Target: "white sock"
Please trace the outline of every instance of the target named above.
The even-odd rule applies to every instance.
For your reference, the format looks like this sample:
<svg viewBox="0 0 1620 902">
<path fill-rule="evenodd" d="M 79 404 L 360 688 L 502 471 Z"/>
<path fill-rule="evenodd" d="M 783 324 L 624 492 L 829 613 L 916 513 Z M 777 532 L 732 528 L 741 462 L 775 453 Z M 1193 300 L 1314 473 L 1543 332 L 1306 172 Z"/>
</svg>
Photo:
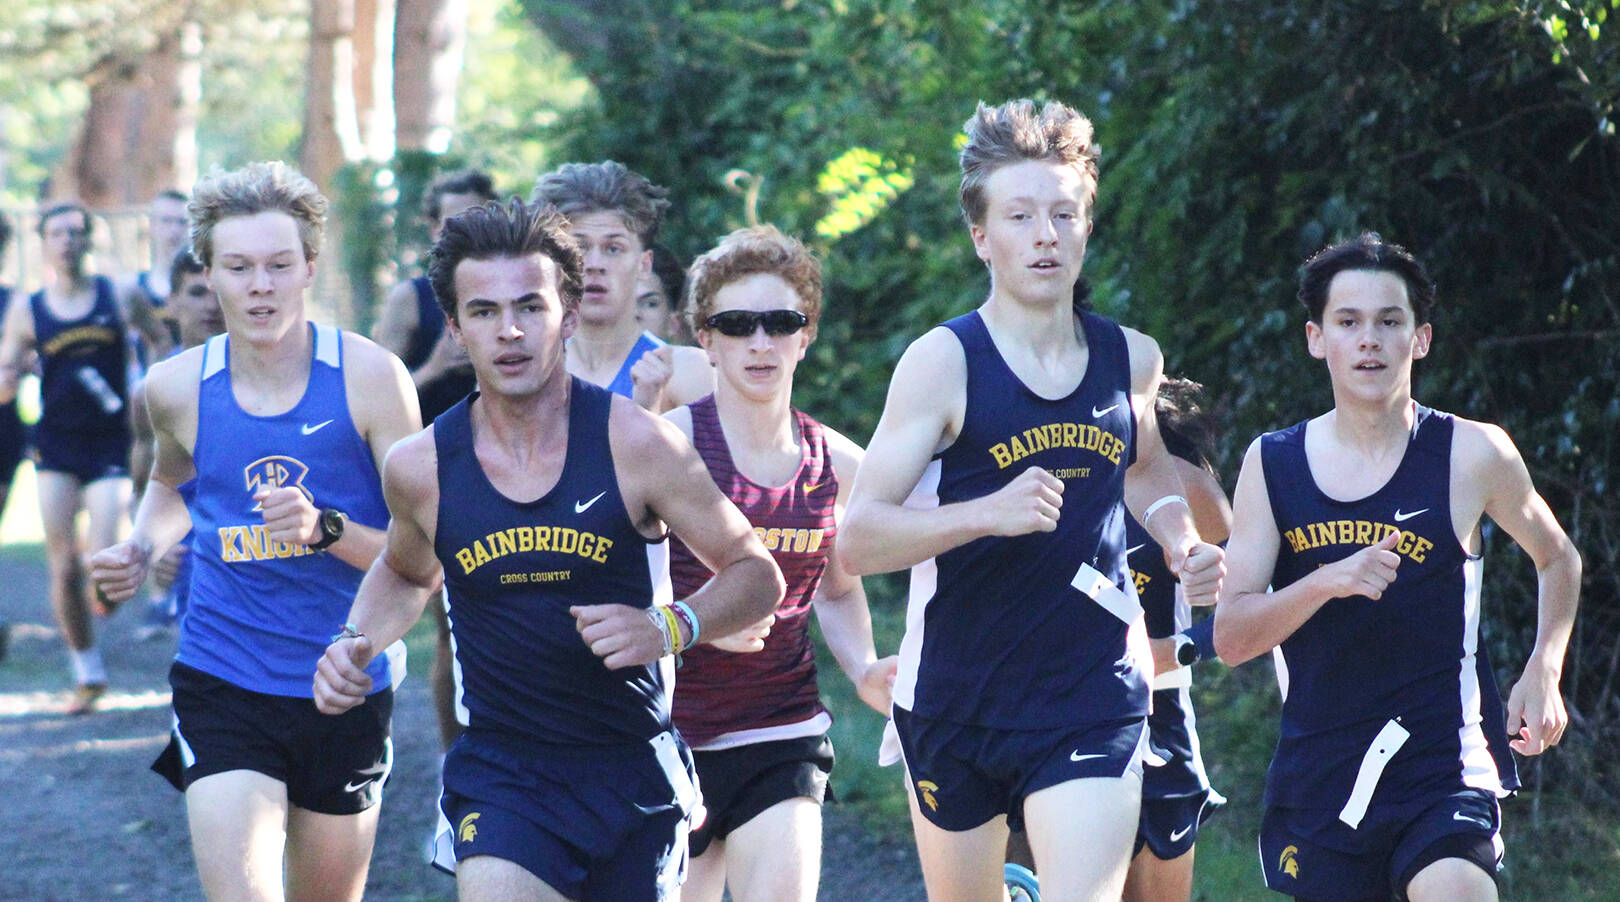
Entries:
<svg viewBox="0 0 1620 902">
<path fill-rule="evenodd" d="M 69 649 L 70 661 L 76 683 L 80 685 L 95 683 L 105 684 L 108 680 L 104 663 L 98 649 L 92 648 L 84 651 Z"/>
</svg>

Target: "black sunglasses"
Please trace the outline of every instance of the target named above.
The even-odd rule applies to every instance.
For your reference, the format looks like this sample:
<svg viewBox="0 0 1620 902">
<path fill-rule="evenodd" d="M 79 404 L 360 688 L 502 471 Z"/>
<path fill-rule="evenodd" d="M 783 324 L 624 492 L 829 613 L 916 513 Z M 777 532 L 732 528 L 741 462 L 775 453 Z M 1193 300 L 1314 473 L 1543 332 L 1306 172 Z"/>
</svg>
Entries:
<svg viewBox="0 0 1620 902">
<path fill-rule="evenodd" d="M 734 310 L 726 311 L 712 315 L 705 322 L 706 327 L 731 337 L 750 337 L 762 324 L 768 336 L 778 337 L 794 334 L 808 325 L 808 316 L 800 311 L 786 309 L 764 311 Z"/>
</svg>

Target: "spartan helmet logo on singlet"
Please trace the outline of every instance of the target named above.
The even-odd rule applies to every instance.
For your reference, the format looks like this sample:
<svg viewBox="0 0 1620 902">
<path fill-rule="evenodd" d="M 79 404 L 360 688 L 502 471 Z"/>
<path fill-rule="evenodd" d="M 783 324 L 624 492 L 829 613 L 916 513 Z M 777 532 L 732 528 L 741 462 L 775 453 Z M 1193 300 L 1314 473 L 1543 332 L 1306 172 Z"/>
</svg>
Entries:
<svg viewBox="0 0 1620 902">
<path fill-rule="evenodd" d="M 251 497 L 261 486 L 298 488 L 313 504 L 313 495 L 301 484 L 310 469 L 299 460 L 285 455 L 273 455 L 258 459 L 244 468 L 245 487 Z M 252 511 L 262 510 L 260 504 L 255 502 Z"/>
</svg>

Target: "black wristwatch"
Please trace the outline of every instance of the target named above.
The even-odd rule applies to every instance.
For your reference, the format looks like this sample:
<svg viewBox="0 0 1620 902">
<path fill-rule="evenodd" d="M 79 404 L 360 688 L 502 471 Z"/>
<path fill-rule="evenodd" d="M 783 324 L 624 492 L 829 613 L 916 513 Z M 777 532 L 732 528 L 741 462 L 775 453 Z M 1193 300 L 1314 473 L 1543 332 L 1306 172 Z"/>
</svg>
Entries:
<svg viewBox="0 0 1620 902">
<path fill-rule="evenodd" d="M 313 550 L 322 550 L 337 542 L 342 536 L 345 530 L 347 518 L 343 512 L 334 508 L 322 508 L 319 513 L 318 525 L 321 536 L 319 540 L 309 546 Z"/>
<path fill-rule="evenodd" d="M 1188 667 L 1198 662 L 1201 658 L 1195 641 L 1185 634 L 1177 634 L 1174 638 L 1174 654 L 1177 664 L 1183 667 Z"/>
</svg>

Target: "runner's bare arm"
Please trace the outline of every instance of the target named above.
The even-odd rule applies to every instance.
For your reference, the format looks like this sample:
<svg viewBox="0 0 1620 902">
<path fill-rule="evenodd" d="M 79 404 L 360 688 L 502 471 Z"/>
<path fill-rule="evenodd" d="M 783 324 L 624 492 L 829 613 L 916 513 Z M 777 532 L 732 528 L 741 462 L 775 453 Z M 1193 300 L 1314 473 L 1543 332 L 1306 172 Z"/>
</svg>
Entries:
<svg viewBox="0 0 1620 902">
<path fill-rule="evenodd" d="M 94 554 L 90 560 L 91 580 L 109 601 L 122 602 L 133 596 L 145 579 L 149 564 L 182 538 L 191 527 L 190 515 L 177 487 L 196 475 L 188 444 L 194 440 L 198 381 L 196 368 L 186 369 L 178 358 L 153 367 L 144 384 L 155 444 L 151 474 L 137 509 L 129 538 Z"/>
<path fill-rule="evenodd" d="M 35 345 L 35 336 L 31 309 L 25 298 L 14 296 L 6 311 L 4 321 L 0 328 L 0 404 L 9 403 L 16 398 L 18 385 L 28 353 Z"/>
<path fill-rule="evenodd" d="M 1226 574 L 1216 613 L 1214 641 L 1220 659 L 1232 667 L 1270 650 L 1290 636 L 1330 599 L 1360 595 L 1376 600 L 1395 578 L 1400 557 L 1392 550 L 1401 537 L 1398 531 L 1336 563 L 1322 567 L 1278 591 L 1269 591 L 1281 540 L 1272 512 L 1262 469 L 1259 439 L 1247 450 L 1235 493 L 1232 535 L 1227 545 Z"/>
<path fill-rule="evenodd" d="M 934 455 L 954 442 L 964 415 L 967 377 L 965 356 L 958 338 L 943 326 L 927 333 L 910 346 L 896 366 L 883 412 L 857 476 L 840 538 L 846 567 L 858 575 L 904 569 L 985 535 L 1013 535 L 1055 530 L 1063 487 L 1062 481 L 1040 467 L 1029 467 L 1003 488 L 985 497 L 926 508 L 907 508 L 906 501 Z"/>
<path fill-rule="evenodd" d="M 1582 568 L 1580 555 L 1543 498 L 1536 491 L 1524 461 L 1507 433 L 1494 425 L 1457 420 L 1455 455 L 1459 458 L 1461 478 L 1453 477 L 1453 483 L 1480 487 L 1484 490 L 1483 509 L 1532 559 L 1538 575 L 1538 609 L 1536 642 L 1522 674 L 1509 693 L 1506 714 L 1511 747 L 1521 754 L 1536 755 L 1559 742 L 1569 720 L 1559 687 L 1565 654 L 1576 615 Z"/>
<path fill-rule="evenodd" d="M 670 344 L 673 373 L 664 394 L 664 403 L 668 409 L 690 404 L 714 392 L 716 387 L 715 369 L 710 363 L 705 352 L 698 348 Z"/>
<path fill-rule="evenodd" d="M 870 610 L 862 579 L 844 566 L 841 540 L 835 537 L 824 574 L 811 601 L 828 647 L 863 701 L 881 714 L 888 715 L 892 701 L 892 689 L 897 669 L 897 656 L 878 658 L 875 651 Z M 835 508 L 835 519 L 841 523 L 864 452 L 856 443 L 824 426 L 832 454 L 834 470 L 839 480 L 839 496 Z"/>
<path fill-rule="evenodd" d="M 716 576 L 685 600 L 697 617 L 703 637 L 723 637 L 739 631 L 773 615 L 783 596 L 783 578 L 746 519 L 715 485 L 700 457 L 673 424 L 647 413 L 628 400 L 615 398 L 610 416 L 610 437 L 618 482 L 629 516 L 645 533 L 667 525 Z M 643 610 L 617 604 L 577 606 L 573 612 L 583 640 L 611 668 L 650 663 L 661 656 L 661 637 Z M 691 638 L 683 626 L 682 637 Z"/>
<path fill-rule="evenodd" d="M 420 327 L 415 286 L 410 279 L 396 284 L 386 294 L 381 313 L 373 326 L 370 337 L 378 345 L 396 356 L 403 357 L 410 346 L 413 336 Z"/>
<path fill-rule="evenodd" d="M 1200 537 L 1190 504 L 1173 502 L 1155 506 L 1159 499 L 1188 496 L 1174 456 L 1169 453 L 1160 434 L 1154 405 L 1162 378 L 1162 355 L 1154 339 L 1127 327 L 1125 333 L 1131 365 L 1132 407 L 1136 422 L 1136 460 L 1126 472 L 1125 499 L 1132 514 L 1166 552 L 1171 572 L 1177 575 L 1191 604 L 1214 604 L 1224 572 L 1223 551 Z"/>
<path fill-rule="evenodd" d="M 419 618 L 427 602 L 442 583 L 442 573 L 434 548 L 439 498 L 436 452 L 431 428 L 399 442 L 383 464 L 383 488 L 391 516 L 384 548 L 364 576 L 347 620 L 363 638 L 340 638 L 329 646 L 318 663 L 314 681 L 314 696 L 318 709 L 329 714 L 339 713 L 363 702 L 372 685 L 364 670 L 375 654 L 403 636 Z M 333 624 L 334 633 L 343 625 Z"/>
</svg>

